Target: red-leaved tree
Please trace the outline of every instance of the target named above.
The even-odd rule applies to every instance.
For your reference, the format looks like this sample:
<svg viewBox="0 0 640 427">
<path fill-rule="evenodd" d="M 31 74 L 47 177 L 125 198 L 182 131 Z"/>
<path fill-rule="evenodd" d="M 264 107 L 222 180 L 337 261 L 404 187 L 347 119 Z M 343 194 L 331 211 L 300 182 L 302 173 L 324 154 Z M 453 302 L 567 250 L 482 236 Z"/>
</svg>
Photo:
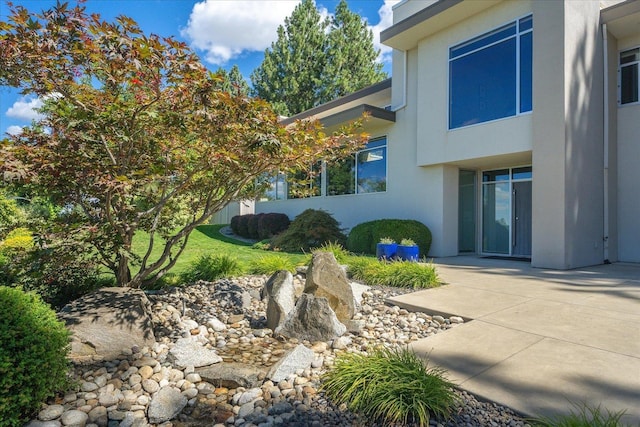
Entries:
<svg viewBox="0 0 640 427">
<path fill-rule="evenodd" d="M 70 7 L 63 3 L 37 14 L 9 4 L 11 14 L 6 22 L 0 22 L 0 85 L 20 88 L 23 94 L 37 96 L 43 99 L 42 118 L 18 135 L 5 138 L 0 147 L 0 169 L 6 181 L 24 182 L 66 208 L 41 234 L 45 243 L 64 242 L 84 249 L 114 273 L 119 286 L 137 287 L 156 281 L 172 268 L 186 245 L 190 232 L 233 199 L 253 197 L 261 190 L 261 181 L 269 171 L 306 168 L 318 159 L 342 157 L 362 144 L 365 138 L 348 130 L 327 136 L 316 122 L 300 122 L 285 128 L 267 103 L 222 91 L 219 76 L 208 71 L 186 45 L 171 38 L 143 34 L 134 20 L 121 16 L 112 23 L 103 21 L 99 15 L 88 15 L 82 5 Z M 149 237 L 143 254 L 134 255 L 131 245 L 135 235 Z"/>
</svg>

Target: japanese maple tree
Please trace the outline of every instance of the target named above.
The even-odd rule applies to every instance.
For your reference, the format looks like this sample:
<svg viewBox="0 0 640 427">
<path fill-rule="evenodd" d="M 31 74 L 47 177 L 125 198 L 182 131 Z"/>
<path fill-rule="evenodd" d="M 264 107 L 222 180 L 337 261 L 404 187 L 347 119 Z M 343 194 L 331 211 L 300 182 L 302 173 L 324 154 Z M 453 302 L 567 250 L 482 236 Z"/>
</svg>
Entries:
<svg viewBox="0 0 640 427">
<path fill-rule="evenodd" d="M 42 235 L 45 244 L 65 240 L 86 250 L 115 274 L 118 285 L 136 287 L 156 281 L 172 267 L 186 246 L 190 232 L 233 199 L 256 197 L 268 171 L 306 168 L 318 159 L 342 157 L 364 142 L 364 135 L 353 136 L 353 128 L 327 136 L 316 122 L 307 121 L 284 127 L 267 102 L 221 90 L 220 76 L 207 70 L 188 46 L 174 39 L 144 34 L 133 20 L 122 15 L 113 22 L 106 22 L 97 15 L 88 15 L 82 5 L 71 7 L 61 4 L 37 14 L 9 3 L 10 17 L 0 24 L 0 85 L 20 88 L 22 93 L 43 99 L 42 118 L 18 135 L 3 138 L 0 148 L 0 169 L 6 181 L 24 183 L 50 197 L 57 205 L 66 207 L 67 214 L 58 216 Z M 148 238 L 145 253 L 137 257 L 132 251 L 133 236 L 142 231 Z M 153 256 L 155 246 L 161 246 L 160 255 Z M 64 239 L 51 239 L 53 234 Z"/>
</svg>

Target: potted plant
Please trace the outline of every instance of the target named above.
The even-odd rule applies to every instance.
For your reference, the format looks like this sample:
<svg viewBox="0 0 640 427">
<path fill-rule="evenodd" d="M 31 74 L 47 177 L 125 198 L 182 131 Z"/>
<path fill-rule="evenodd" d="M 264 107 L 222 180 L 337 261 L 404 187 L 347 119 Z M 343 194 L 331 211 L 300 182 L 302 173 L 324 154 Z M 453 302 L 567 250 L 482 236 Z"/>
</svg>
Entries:
<svg viewBox="0 0 640 427">
<path fill-rule="evenodd" d="M 388 237 L 381 238 L 379 243 L 377 243 L 376 250 L 376 255 L 379 260 L 390 260 L 395 257 L 398 245 L 394 240 Z"/>
<path fill-rule="evenodd" d="M 417 262 L 419 258 L 419 248 L 416 244 L 412 239 L 405 238 L 401 240 L 401 241 L 397 248 L 396 256 L 404 261 L 412 261 Z"/>
</svg>

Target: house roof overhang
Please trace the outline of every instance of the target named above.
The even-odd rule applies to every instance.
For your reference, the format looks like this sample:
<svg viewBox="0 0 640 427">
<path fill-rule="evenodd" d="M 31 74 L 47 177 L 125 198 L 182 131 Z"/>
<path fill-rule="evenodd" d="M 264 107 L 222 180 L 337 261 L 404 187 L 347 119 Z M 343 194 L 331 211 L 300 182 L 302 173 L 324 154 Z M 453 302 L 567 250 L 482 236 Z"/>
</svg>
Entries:
<svg viewBox="0 0 640 427">
<path fill-rule="evenodd" d="M 627 0 L 604 9 L 601 12 L 602 23 L 607 24 L 607 28 L 610 33 L 619 39 L 636 34 L 640 34 L 640 0 Z"/>
<path fill-rule="evenodd" d="M 384 44 L 397 49 L 405 51 L 416 47 L 419 41 L 427 37 L 451 26 L 501 2 L 503 0 L 439 0 L 389 27 L 380 33 L 380 40 Z"/>
<path fill-rule="evenodd" d="M 334 127 L 347 122 L 359 119 L 365 112 L 370 116 L 366 124 L 373 124 L 395 122 L 395 112 L 390 111 L 374 105 L 389 105 L 391 98 L 391 78 L 365 88 L 353 93 L 305 111 L 294 116 L 282 119 L 281 124 L 288 125 L 294 123 L 295 121 L 309 119 L 317 119 L 327 128 Z"/>
</svg>

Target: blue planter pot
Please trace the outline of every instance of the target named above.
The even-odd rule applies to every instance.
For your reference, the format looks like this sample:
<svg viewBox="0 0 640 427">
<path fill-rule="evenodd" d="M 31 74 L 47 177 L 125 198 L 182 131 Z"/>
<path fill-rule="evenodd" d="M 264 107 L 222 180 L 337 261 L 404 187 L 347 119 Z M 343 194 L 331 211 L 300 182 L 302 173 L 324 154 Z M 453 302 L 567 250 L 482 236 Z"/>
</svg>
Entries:
<svg viewBox="0 0 640 427">
<path fill-rule="evenodd" d="M 410 261 L 417 262 L 419 258 L 419 246 L 408 246 L 398 245 L 396 255 L 397 257 L 404 261 Z"/>
<path fill-rule="evenodd" d="M 376 247 L 376 255 L 379 260 L 385 259 L 389 260 L 393 259 L 396 255 L 397 250 L 398 246 L 396 243 L 388 244 L 382 243 L 378 243 Z"/>
</svg>

